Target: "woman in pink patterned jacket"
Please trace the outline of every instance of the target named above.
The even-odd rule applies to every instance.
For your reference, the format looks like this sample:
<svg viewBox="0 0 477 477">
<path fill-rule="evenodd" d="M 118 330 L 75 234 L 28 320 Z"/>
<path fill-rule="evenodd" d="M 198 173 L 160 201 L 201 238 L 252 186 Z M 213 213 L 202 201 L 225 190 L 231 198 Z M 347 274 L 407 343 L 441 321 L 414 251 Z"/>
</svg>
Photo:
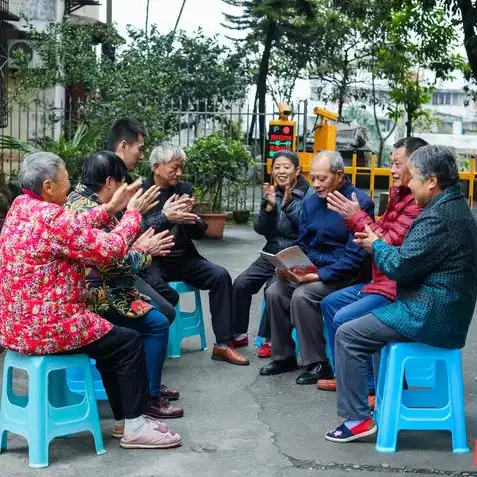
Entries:
<svg viewBox="0 0 477 477">
<path fill-rule="evenodd" d="M 51 153 L 39 152 L 27 156 L 21 164 L 20 178 L 23 194 L 14 201 L 5 220 L 0 239 L 0 344 L 8 349 L 25 354 L 84 353 L 96 360 L 115 417 L 125 418 L 125 433 L 120 445 L 127 448 L 157 448 L 174 447 L 181 444 L 180 436 L 171 432 L 161 422 L 144 416 L 148 403 L 148 388 L 144 352 L 139 332 L 115 326 L 87 309 L 84 282 L 84 264 L 106 265 L 123 258 L 141 230 L 141 215 L 153 205 L 158 191 L 135 192 L 140 185 L 122 186 L 108 203 L 79 215 L 64 208 L 70 185 L 65 165 L 59 157 Z M 117 227 L 110 234 L 101 230 L 112 216 L 127 205 L 127 210 Z"/>
</svg>

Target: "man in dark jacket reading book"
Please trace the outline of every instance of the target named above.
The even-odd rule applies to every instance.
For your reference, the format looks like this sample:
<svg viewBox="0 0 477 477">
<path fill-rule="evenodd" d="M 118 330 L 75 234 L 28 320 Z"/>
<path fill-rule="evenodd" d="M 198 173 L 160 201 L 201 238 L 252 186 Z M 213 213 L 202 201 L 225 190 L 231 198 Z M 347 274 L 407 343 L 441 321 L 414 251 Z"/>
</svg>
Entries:
<svg viewBox="0 0 477 477">
<path fill-rule="evenodd" d="M 298 245 L 317 268 L 317 272 L 298 275 L 288 270 L 277 272 L 278 280 L 268 288 L 265 295 L 272 331 L 272 362 L 260 370 L 260 375 L 273 375 L 297 369 L 294 342 L 291 335 L 293 327 L 297 330 L 303 364 L 308 367 L 297 379 L 297 384 L 314 384 L 320 379 L 328 379 L 334 376 L 326 355 L 326 342 L 323 333 L 324 329 L 320 306 L 321 300 L 331 292 L 349 285 L 359 277 L 364 260 L 367 254 L 353 242 L 354 237 L 347 229 L 344 219 L 337 213 L 327 207 L 327 195 L 336 191 L 348 198 L 356 196 L 362 208 L 370 217 L 374 218 L 374 203 L 367 195 L 353 186 L 345 175 L 343 159 L 339 153 L 332 151 L 322 151 L 313 158 L 310 173 L 310 180 L 315 193 L 304 201 L 302 214 L 300 219 Z"/>
</svg>

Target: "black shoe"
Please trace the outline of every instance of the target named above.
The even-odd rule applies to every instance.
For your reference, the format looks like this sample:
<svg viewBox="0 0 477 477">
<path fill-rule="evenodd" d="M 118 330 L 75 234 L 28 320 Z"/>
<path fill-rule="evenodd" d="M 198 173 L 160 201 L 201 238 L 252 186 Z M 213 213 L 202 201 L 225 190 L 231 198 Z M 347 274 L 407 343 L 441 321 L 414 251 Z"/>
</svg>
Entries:
<svg viewBox="0 0 477 477">
<path fill-rule="evenodd" d="M 297 377 L 296 383 L 302 385 L 312 384 L 316 384 L 320 379 L 334 379 L 334 375 L 330 365 L 328 362 L 320 362 L 316 363 L 313 363 L 307 366 L 306 370 Z"/>
<path fill-rule="evenodd" d="M 259 370 L 260 375 L 276 375 L 291 371 L 298 369 L 296 357 L 292 357 L 285 360 L 272 361 L 266 366 Z"/>
</svg>

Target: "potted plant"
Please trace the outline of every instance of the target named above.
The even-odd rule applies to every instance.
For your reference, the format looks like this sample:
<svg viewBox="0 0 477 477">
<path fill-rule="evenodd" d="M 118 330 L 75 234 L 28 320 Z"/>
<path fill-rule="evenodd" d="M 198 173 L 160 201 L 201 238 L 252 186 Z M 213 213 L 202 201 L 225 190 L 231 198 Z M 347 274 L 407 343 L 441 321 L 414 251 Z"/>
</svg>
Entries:
<svg viewBox="0 0 477 477">
<path fill-rule="evenodd" d="M 233 218 L 237 224 L 247 224 L 250 218 L 250 210 L 247 210 L 246 205 L 246 192 L 245 187 L 241 184 L 234 184 L 233 189 L 231 194 L 235 208 L 233 212 Z"/>
<path fill-rule="evenodd" d="M 230 137 L 224 137 L 221 132 L 216 132 L 208 136 L 196 139 L 192 146 L 186 149 L 188 159 L 186 165 L 187 176 L 191 182 L 195 184 L 195 191 L 198 202 L 199 213 L 208 225 L 207 236 L 213 238 L 222 238 L 227 214 L 223 213 L 223 199 L 226 189 L 236 188 L 245 184 L 247 169 L 254 165 L 254 160 L 248 147 L 241 140 Z"/>
</svg>

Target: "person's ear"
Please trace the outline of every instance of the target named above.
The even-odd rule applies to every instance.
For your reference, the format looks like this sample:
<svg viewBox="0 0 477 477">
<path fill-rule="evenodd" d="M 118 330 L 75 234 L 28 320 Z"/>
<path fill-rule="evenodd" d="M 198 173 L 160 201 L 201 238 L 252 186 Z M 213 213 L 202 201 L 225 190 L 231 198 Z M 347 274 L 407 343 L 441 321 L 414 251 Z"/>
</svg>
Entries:
<svg viewBox="0 0 477 477">
<path fill-rule="evenodd" d="M 437 188 L 438 186 L 438 181 L 436 176 L 431 176 L 427 178 L 428 186 L 428 190 L 433 190 Z"/>
<path fill-rule="evenodd" d="M 338 170 L 336 173 L 337 180 L 340 181 L 343 179 L 344 175 L 344 171 L 342 170 Z"/>
<path fill-rule="evenodd" d="M 53 195 L 54 194 L 55 182 L 50 179 L 46 179 L 43 183 L 42 190 L 43 188 L 43 192 L 49 196 Z"/>
<path fill-rule="evenodd" d="M 301 173 L 301 166 L 297 166 L 296 169 L 296 177 L 298 177 Z"/>
</svg>

